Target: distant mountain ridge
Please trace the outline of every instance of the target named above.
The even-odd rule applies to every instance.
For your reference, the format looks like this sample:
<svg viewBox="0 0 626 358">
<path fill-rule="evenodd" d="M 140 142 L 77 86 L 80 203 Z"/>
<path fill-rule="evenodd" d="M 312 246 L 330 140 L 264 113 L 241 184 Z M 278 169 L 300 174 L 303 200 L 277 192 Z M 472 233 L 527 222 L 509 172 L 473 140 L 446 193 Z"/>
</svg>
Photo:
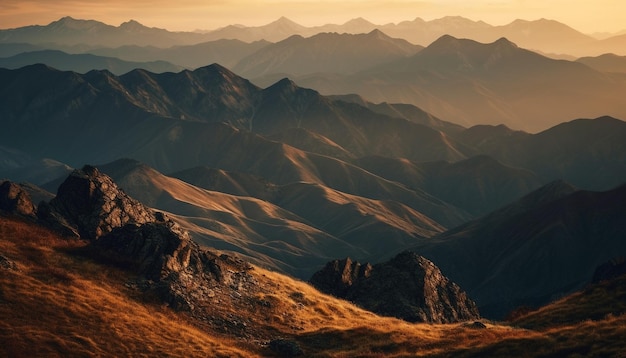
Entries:
<svg viewBox="0 0 626 358">
<path fill-rule="evenodd" d="M 373 102 L 410 103 L 436 116 L 468 126 L 479 124 L 504 124 L 512 128 L 536 132 L 574 118 L 582 116 L 591 118 L 609 114 L 615 117 L 626 117 L 626 108 L 619 94 L 626 90 L 626 81 L 623 76 L 596 71 L 580 63 L 551 59 L 521 48 L 503 37 L 492 43 L 480 43 L 472 40 L 455 38 L 449 35 L 444 35 L 424 49 L 413 56 L 377 66 L 352 74 L 342 76 L 320 73 L 292 77 L 299 85 L 314 88 L 324 94 L 343 94 L 356 93 Z"/>
<path fill-rule="evenodd" d="M 318 72 L 331 73 L 353 73 L 383 63 L 413 55 L 423 48 L 402 40 L 394 39 L 386 35 L 379 30 L 373 30 L 369 33 L 356 35 L 348 34 L 322 33 L 306 38 L 296 35 L 277 43 L 269 45 L 238 62 L 233 71 L 245 77 L 257 77 L 270 73 L 287 73 L 291 75 L 309 74 Z"/>
<path fill-rule="evenodd" d="M 68 54 L 64 52 L 55 50 L 41 50 L 39 51 L 27 52 L 18 54 L 7 58 L 0 58 L 0 67 L 11 69 L 15 69 L 29 65 L 40 63 L 44 63 L 49 66 L 66 71 L 74 71 L 80 73 L 85 73 L 95 69 L 100 70 L 107 70 L 115 74 L 120 75 L 139 68 L 156 73 L 169 72 L 179 72 L 183 68 L 164 61 L 138 62 L 130 62 L 111 57 L 103 57 L 90 54 Z"/>
<path fill-rule="evenodd" d="M 482 42 L 492 42 L 502 37 L 506 37 L 523 47 L 548 53 L 564 53 L 579 57 L 584 56 L 595 56 L 609 52 L 626 55 L 623 51 L 626 37 L 618 34 L 607 39 L 599 40 L 591 36 L 583 34 L 566 25 L 553 20 L 542 19 L 530 21 L 518 19 L 506 25 L 493 26 L 481 21 L 475 21 L 457 16 L 448 16 L 443 18 L 426 21 L 418 17 L 411 21 L 405 21 L 395 24 L 376 25 L 362 18 L 353 19 L 341 25 L 333 24 L 310 27 L 303 26 L 283 17 L 266 25 L 253 27 L 229 25 L 223 28 L 201 33 L 197 32 L 170 32 L 163 29 L 146 27 L 133 20 L 124 23 L 116 27 L 92 20 L 81 20 L 65 17 L 44 26 L 37 25 L 11 29 L 0 30 L 0 42 L 23 42 L 35 44 L 53 43 L 69 45 L 84 44 L 109 47 L 129 45 L 168 47 L 178 45 L 190 45 L 202 42 L 229 39 L 251 42 L 262 40 L 273 42 L 281 41 L 293 35 L 308 37 L 321 33 L 332 32 L 354 34 L 367 33 L 377 29 L 392 37 L 404 39 L 414 44 L 425 46 L 445 34 L 472 39 Z"/>
</svg>

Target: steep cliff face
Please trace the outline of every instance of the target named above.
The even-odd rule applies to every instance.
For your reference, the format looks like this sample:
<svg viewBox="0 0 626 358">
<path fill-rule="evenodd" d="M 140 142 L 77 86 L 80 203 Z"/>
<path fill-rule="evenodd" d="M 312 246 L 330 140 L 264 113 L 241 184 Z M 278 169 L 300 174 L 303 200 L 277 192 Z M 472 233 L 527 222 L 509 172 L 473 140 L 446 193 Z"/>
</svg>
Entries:
<svg viewBox="0 0 626 358">
<path fill-rule="evenodd" d="M 313 275 L 310 282 L 322 291 L 353 302 L 378 314 L 397 317 L 412 322 L 422 322 L 445 323 L 476 319 L 480 317 L 475 304 L 460 287 L 446 278 L 432 262 L 412 252 L 406 251 L 387 262 L 372 266 L 368 264 L 362 265 L 348 259 L 329 262 L 322 270 Z"/>
</svg>

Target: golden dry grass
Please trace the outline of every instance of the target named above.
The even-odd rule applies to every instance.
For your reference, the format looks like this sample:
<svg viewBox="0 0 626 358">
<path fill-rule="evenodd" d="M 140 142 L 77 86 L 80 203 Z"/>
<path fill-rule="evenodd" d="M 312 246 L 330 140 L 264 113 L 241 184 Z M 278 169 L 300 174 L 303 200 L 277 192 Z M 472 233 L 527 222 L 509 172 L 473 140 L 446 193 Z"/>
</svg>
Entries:
<svg viewBox="0 0 626 358">
<path fill-rule="evenodd" d="M 346 302 L 320 293 L 306 283 L 262 268 L 255 268 L 250 272 L 263 289 L 251 298 L 258 304 L 238 307 L 224 303 L 210 308 L 216 317 L 244 316 L 254 343 L 216 329 L 210 325 L 146 299 L 137 291 L 124 286 L 132 278 L 131 274 L 93 261 L 80 254 L 83 242 L 66 240 L 47 230 L 25 221 L 0 216 L 0 253 L 17 263 L 19 271 L 0 269 L 0 356 L 16 357 L 25 356 L 100 356 L 239 357 L 272 356 L 272 352 L 261 343 L 279 337 L 296 341 L 308 357 L 402 357 L 425 356 L 615 356 L 625 349 L 626 316 L 608 314 L 597 320 L 585 320 L 533 330 L 486 322 L 487 329 L 472 328 L 463 323 L 442 325 L 413 324 L 392 318 L 380 317 Z M 580 306 L 570 302 L 572 308 Z"/>
<path fill-rule="evenodd" d="M 123 273 L 64 252 L 84 245 L 78 241 L 67 241 L 46 230 L 18 220 L 0 217 L 0 252 L 18 264 L 19 271 L 2 270 L 0 277 L 0 356 L 9 357 L 125 356 L 168 357 L 212 356 L 219 357 L 243 357 L 258 356 L 257 349 L 241 342 L 203 332 L 167 309 L 152 305 L 143 304 L 132 297 L 132 292 L 125 290 L 121 280 Z"/>
</svg>

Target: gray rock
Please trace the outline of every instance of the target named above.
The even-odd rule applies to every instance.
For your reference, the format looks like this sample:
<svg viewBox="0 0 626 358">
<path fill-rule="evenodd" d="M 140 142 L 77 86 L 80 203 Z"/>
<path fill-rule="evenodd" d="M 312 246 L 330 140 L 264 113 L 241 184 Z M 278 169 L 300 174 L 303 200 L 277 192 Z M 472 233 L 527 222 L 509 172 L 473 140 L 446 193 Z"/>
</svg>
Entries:
<svg viewBox="0 0 626 358">
<path fill-rule="evenodd" d="M 36 209 L 31 200 L 30 196 L 26 190 L 25 190 L 19 185 L 10 181 L 5 181 L 0 184 L 0 211 L 4 211 L 15 214 L 31 217 L 35 217 Z"/>
<path fill-rule="evenodd" d="M 432 262 L 412 252 L 406 251 L 387 262 L 372 266 L 355 264 L 349 260 L 333 261 L 311 278 L 311 283 L 320 290 L 351 301 L 364 308 L 381 315 L 397 317 L 412 322 L 447 323 L 478 319 L 480 316 L 476 305 L 460 287 L 446 278 Z"/>
<path fill-rule="evenodd" d="M 142 224 L 156 221 L 155 214 L 140 203 L 126 194 L 115 184 L 111 178 L 99 172 L 96 167 L 86 166 L 79 170 L 74 170 L 60 186 L 56 197 L 47 204 L 40 205 L 40 217 L 56 227 L 64 227 L 66 232 L 75 234 L 84 239 L 94 240 L 116 228 L 129 224 Z"/>
</svg>

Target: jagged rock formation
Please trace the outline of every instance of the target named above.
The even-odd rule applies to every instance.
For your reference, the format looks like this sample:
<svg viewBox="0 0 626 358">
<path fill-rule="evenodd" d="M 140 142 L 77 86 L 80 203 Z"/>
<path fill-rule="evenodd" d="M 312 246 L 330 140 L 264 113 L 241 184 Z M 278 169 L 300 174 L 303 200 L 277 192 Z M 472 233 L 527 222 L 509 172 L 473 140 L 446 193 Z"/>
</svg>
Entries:
<svg viewBox="0 0 626 358">
<path fill-rule="evenodd" d="M 85 239 L 94 240 L 118 227 L 129 223 L 142 224 L 156 221 L 155 214 L 136 200 L 130 197 L 117 187 L 111 178 L 100 173 L 97 168 L 90 166 L 85 166 L 80 170 L 74 170 L 60 186 L 56 197 L 48 203 L 43 203 L 39 207 L 39 217 L 56 226 L 64 228 L 66 232 Z"/>
<path fill-rule="evenodd" d="M 406 251 L 387 262 L 374 265 L 362 265 L 348 259 L 329 262 L 322 270 L 313 275 L 310 281 L 319 290 L 353 302 L 378 314 L 397 317 L 412 322 L 448 323 L 479 318 L 479 312 L 474 302 L 454 283 L 444 276 L 432 262 L 412 252 Z"/>
<path fill-rule="evenodd" d="M 310 281 L 315 285 L 318 290 L 339 297 L 345 297 L 351 288 L 358 280 L 366 278 L 371 275 L 372 265 L 368 263 L 362 264 L 356 261 L 353 261 L 349 258 L 339 260 L 335 260 L 328 262 L 324 268 L 313 275 Z"/>
<path fill-rule="evenodd" d="M 202 249 L 190 239 L 189 234 L 172 221 L 157 213 L 158 221 L 139 225 L 131 224 L 116 228 L 90 245 L 98 257 L 131 269 L 141 276 L 137 283 L 142 289 L 154 293 L 172 307 L 176 309 L 193 311 L 208 304 L 216 294 L 221 293 L 223 288 L 253 292 L 256 283 L 247 272 L 252 267 L 244 262 L 226 255 L 219 256 L 207 250 Z"/>
<path fill-rule="evenodd" d="M 86 166 L 79 170 L 75 170 L 60 186 L 56 197 L 48 204 L 41 204 L 40 216 L 48 222 L 61 227 L 67 232 L 73 233 L 83 239 L 91 240 L 89 251 L 95 258 L 124 267 L 137 274 L 137 281 L 131 284 L 142 290 L 153 294 L 174 308 L 193 311 L 200 314 L 200 307 L 205 306 L 216 296 L 229 296 L 232 291 L 244 290 L 254 292 L 255 282 L 247 272 L 252 267 L 242 261 L 225 255 L 220 256 L 199 247 L 181 227 L 161 212 L 155 212 L 129 196 L 119 189 L 112 179 L 94 167 Z"/>
<path fill-rule="evenodd" d="M 36 208 L 33 204 L 29 194 L 19 185 L 10 181 L 5 181 L 0 183 L 0 211 L 3 211 L 24 216 L 34 217 L 36 212 Z"/>
</svg>

